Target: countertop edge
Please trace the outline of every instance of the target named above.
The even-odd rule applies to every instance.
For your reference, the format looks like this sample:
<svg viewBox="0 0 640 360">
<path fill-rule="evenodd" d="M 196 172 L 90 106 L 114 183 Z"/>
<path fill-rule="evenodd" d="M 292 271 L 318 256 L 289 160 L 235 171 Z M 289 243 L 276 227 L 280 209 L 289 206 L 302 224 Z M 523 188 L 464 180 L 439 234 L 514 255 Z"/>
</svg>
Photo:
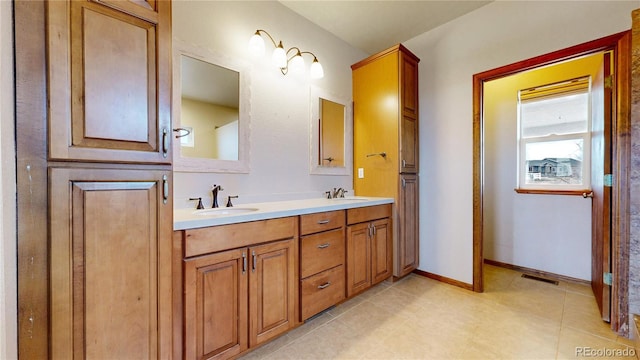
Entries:
<svg viewBox="0 0 640 360">
<path fill-rule="evenodd" d="M 279 202 L 275 202 L 237 205 L 240 207 L 257 207 L 259 211 L 234 215 L 216 216 L 201 216 L 193 214 L 194 209 L 174 209 L 174 213 L 173 230 L 175 231 L 248 222 L 309 214 L 328 211 L 344 210 L 354 208 L 364 207 L 394 203 L 394 198 L 381 198 L 367 197 L 367 200 L 342 200 L 314 199 Z"/>
</svg>

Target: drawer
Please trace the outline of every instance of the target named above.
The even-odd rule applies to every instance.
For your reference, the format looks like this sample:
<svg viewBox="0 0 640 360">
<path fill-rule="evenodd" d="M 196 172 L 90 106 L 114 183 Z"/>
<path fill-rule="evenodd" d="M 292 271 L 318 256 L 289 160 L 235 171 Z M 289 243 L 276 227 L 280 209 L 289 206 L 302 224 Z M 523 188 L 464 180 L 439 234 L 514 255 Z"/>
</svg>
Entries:
<svg viewBox="0 0 640 360">
<path fill-rule="evenodd" d="M 301 281 L 301 316 L 303 321 L 324 310 L 340 302 L 345 299 L 345 277 L 344 266 L 340 265 L 310 277 Z"/>
<path fill-rule="evenodd" d="M 383 205 L 379 205 L 364 207 L 348 209 L 347 212 L 347 224 L 349 225 L 384 218 L 391 217 L 391 204 L 385 204 Z"/>
<path fill-rule="evenodd" d="M 287 217 L 274 219 L 262 220 L 251 222 L 216 226 L 194 229 L 184 230 L 184 257 L 190 257 L 215 252 L 254 245 L 267 242 L 292 238 L 296 238 L 298 233 L 297 222 L 297 217 Z"/>
<path fill-rule="evenodd" d="M 345 251 L 345 235 L 344 228 L 337 229 L 302 237 L 301 242 L 301 257 L 300 261 L 301 267 L 301 278 L 305 278 L 309 276 L 344 263 Z"/>
<path fill-rule="evenodd" d="M 338 210 L 340 211 L 335 211 L 302 215 L 300 217 L 300 234 L 303 235 L 329 230 L 341 227 L 345 225 L 345 210 Z"/>
</svg>

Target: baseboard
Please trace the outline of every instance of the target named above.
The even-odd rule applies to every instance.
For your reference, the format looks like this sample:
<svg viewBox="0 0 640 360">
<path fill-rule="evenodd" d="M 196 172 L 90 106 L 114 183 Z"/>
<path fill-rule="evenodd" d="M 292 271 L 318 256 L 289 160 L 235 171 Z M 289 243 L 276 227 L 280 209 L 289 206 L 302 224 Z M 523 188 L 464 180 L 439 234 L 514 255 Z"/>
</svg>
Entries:
<svg viewBox="0 0 640 360">
<path fill-rule="evenodd" d="M 425 277 L 435 280 L 471 291 L 473 291 L 473 285 L 460 281 L 439 275 L 424 271 L 420 270 L 414 270 L 413 273 Z"/>
<path fill-rule="evenodd" d="M 548 272 L 534 269 L 506 263 L 488 259 L 484 259 L 484 263 L 486 264 L 513 270 L 538 276 L 551 279 L 564 281 L 589 285 L 592 283 L 586 280 L 580 279 L 558 274 Z"/>
<path fill-rule="evenodd" d="M 637 356 L 640 358 L 640 315 L 635 314 L 634 316 L 633 314 L 633 319 L 631 320 L 631 324 L 632 330 L 628 333 L 632 334 L 632 338 L 634 341 Z"/>
</svg>

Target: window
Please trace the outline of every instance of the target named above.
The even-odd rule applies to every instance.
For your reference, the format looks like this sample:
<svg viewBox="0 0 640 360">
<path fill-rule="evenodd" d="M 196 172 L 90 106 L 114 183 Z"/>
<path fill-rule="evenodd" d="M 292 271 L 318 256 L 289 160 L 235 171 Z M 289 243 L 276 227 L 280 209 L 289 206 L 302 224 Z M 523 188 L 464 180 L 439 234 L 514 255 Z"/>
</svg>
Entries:
<svg viewBox="0 0 640 360">
<path fill-rule="evenodd" d="M 519 115 L 518 120 L 518 188 L 525 190 L 581 190 L 590 188 L 590 131 L 591 127 L 590 114 L 590 77 L 584 77 L 563 82 L 519 91 L 518 108 Z"/>
</svg>

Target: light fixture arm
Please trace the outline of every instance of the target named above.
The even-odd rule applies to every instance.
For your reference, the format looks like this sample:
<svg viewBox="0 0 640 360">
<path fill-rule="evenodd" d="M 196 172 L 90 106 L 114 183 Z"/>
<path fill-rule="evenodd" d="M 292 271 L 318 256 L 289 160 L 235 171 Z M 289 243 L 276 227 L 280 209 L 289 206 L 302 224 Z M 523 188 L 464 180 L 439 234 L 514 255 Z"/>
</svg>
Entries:
<svg viewBox="0 0 640 360">
<path fill-rule="evenodd" d="M 278 46 L 274 39 L 273 38 L 266 30 L 259 29 L 254 33 L 257 35 L 262 35 L 259 33 L 263 32 L 262 33 L 266 34 L 271 41 L 275 48 L 276 47 Z"/>
<path fill-rule="evenodd" d="M 288 69 L 289 63 L 294 57 L 298 56 L 302 56 L 302 54 L 309 54 L 313 57 L 314 61 L 317 61 L 317 57 L 312 52 L 308 51 L 303 51 L 301 50 L 297 47 L 291 47 L 286 51 L 287 57 L 291 51 L 295 49 L 295 53 L 291 56 L 287 58 L 287 66 L 280 68 L 281 71 L 284 76 L 288 73 Z"/>
<path fill-rule="evenodd" d="M 313 56 L 312 70 L 311 73 L 313 78 L 319 78 L 323 76 L 322 68 L 318 61 L 316 55 L 308 51 L 303 51 L 296 47 L 292 47 L 285 51 L 281 41 L 276 42 L 276 40 L 265 30 L 259 29 L 254 32 L 254 39 L 256 36 L 260 37 L 265 33 L 276 49 L 274 52 L 274 60 L 276 57 L 276 52 L 279 52 L 277 57 L 281 60 L 274 61 L 280 69 L 281 73 L 285 76 L 289 70 L 289 64 L 293 59 L 297 70 L 301 64 L 304 65 L 304 62 L 302 58 L 302 54 L 308 54 Z M 319 74 L 313 75 L 317 67 L 319 70 Z M 280 55 L 284 52 L 284 56 Z M 284 63 L 284 67 L 280 65 Z M 261 46 L 264 50 L 264 45 Z M 318 73 L 316 70 L 315 73 Z M 299 57 L 299 59 L 295 58 Z"/>
</svg>

